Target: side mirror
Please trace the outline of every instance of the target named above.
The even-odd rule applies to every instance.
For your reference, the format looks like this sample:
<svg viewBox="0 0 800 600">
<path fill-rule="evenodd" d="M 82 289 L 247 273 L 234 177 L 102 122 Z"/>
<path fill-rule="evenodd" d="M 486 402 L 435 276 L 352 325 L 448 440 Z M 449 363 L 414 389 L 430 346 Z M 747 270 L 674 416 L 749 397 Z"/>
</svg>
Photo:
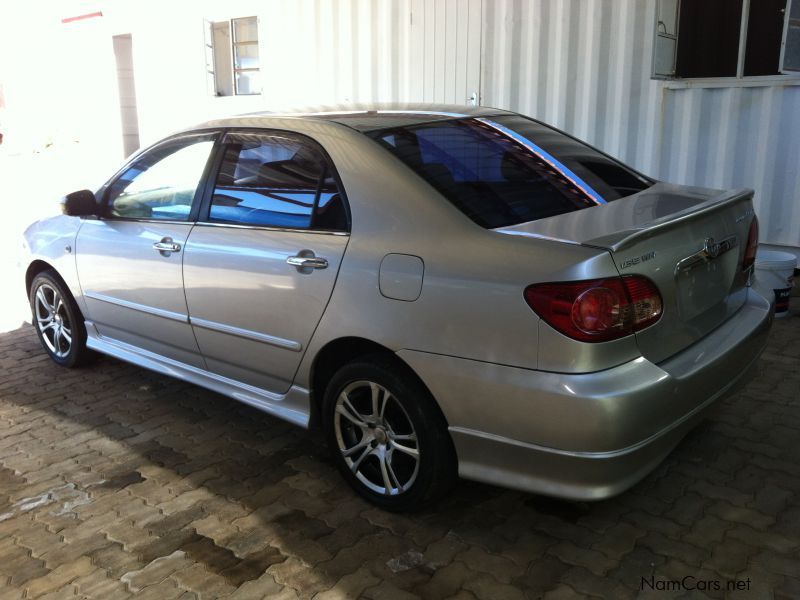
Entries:
<svg viewBox="0 0 800 600">
<path fill-rule="evenodd" d="M 90 216 L 98 214 L 98 205 L 94 193 L 89 190 L 81 190 L 66 195 L 62 200 L 62 213 L 69 216 Z"/>
</svg>

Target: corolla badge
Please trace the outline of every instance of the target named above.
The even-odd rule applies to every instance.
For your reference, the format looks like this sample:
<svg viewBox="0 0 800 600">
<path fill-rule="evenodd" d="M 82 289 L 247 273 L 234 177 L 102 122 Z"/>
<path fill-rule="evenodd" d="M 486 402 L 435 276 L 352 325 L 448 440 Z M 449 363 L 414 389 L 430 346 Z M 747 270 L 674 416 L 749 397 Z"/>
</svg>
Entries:
<svg viewBox="0 0 800 600">
<path fill-rule="evenodd" d="M 704 245 L 702 251 L 706 258 L 714 259 L 735 247 L 737 243 L 737 239 L 734 235 L 730 237 L 726 238 L 719 242 L 716 242 L 713 237 L 705 238 Z"/>
</svg>

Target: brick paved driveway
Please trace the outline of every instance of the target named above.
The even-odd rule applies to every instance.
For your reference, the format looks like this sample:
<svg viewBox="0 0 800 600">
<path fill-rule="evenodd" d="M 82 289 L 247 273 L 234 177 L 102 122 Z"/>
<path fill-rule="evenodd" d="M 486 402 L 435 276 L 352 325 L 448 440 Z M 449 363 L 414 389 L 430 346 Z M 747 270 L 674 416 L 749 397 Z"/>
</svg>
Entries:
<svg viewBox="0 0 800 600">
<path fill-rule="evenodd" d="M 656 599 L 671 597 L 673 592 L 660 591 L 677 579 L 719 598 L 730 580 L 750 588 L 731 597 L 800 598 L 800 316 L 776 324 L 763 364 L 765 372 L 743 392 L 722 405 L 715 416 L 690 435 L 655 473 L 622 497 L 594 505 L 566 503 L 465 482 L 435 511 L 408 517 L 382 513 L 359 500 L 345 487 L 327 457 L 319 433 L 302 431 L 217 395 L 107 358 L 84 370 L 64 371 L 47 360 L 29 327 L 0 335 L 0 598 L 72 597 L 113 598 L 135 594 L 160 600 L 178 597 L 293 598 L 512 598 L 631 597 L 640 593 L 644 577 L 657 591 L 643 590 Z"/>
</svg>

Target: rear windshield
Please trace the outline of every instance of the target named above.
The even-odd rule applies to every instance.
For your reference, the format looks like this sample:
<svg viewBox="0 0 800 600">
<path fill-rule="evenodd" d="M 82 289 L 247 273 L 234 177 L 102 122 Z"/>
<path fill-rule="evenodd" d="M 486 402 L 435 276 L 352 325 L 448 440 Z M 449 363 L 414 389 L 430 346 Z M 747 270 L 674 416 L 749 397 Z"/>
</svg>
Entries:
<svg viewBox="0 0 800 600">
<path fill-rule="evenodd" d="M 473 221 L 485 228 L 495 228 L 513 225 L 602 204 L 642 191 L 654 183 L 629 168 L 581 142 L 540 123 L 518 115 L 457 119 L 369 132 L 369 136 L 377 141 L 429 183 Z"/>
</svg>

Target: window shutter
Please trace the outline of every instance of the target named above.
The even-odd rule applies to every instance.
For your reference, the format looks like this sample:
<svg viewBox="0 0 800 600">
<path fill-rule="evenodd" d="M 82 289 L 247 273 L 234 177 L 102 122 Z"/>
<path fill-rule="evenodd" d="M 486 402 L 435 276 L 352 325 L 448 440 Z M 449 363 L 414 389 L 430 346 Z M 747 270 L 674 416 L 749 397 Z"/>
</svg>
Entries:
<svg viewBox="0 0 800 600">
<path fill-rule="evenodd" d="M 676 68 L 678 9 L 679 0 L 658 0 L 656 19 L 656 29 L 653 65 L 653 76 L 670 78 L 675 76 Z"/>
</svg>

